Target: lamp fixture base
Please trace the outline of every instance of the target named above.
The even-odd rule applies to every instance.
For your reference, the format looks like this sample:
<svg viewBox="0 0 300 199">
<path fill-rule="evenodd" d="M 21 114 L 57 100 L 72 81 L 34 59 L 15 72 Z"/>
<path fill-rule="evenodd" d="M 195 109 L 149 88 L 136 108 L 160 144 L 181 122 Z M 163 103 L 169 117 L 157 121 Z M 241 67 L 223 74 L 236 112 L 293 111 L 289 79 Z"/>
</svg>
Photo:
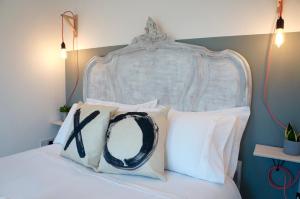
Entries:
<svg viewBox="0 0 300 199">
<path fill-rule="evenodd" d="M 78 37 L 78 15 L 74 15 L 70 16 L 66 14 L 62 14 L 61 16 L 63 17 L 72 28 L 74 37 Z"/>
</svg>

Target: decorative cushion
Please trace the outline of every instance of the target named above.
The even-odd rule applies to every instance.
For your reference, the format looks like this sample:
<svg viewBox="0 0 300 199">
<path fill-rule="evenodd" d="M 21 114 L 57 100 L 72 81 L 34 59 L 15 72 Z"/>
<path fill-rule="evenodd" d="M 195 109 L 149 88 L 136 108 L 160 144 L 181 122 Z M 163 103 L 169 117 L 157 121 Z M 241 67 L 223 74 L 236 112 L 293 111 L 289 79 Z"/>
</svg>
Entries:
<svg viewBox="0 0 300 199">
<path fill-rule="evenodd" d="M 117 114 L 110 122 L 106 137 L 107 141 L 103 151 L 98 169 L 98 171 L 102 172 L 118 174 L 140 175 L 155 178 L 164 179 L 164 151 L 167 126 L 167 117 L 168 109 L 163 109 L 162 111 L 156 112 L 130 112 Z"/>
<path fill-rule="evenodd" d="M 71 108 L 67 116 L 63 122 L 63 123 L 58 132 L 56 138 L 55 136 L 54 142 L 55 144 L 59 144 L 63 145 L 66 141 L 67 137 L 69 134 L 70 128 L 74 127 L 73 126 L 73 121 L 74 115 L 79 106 L 82 105 L 82 102 L 77 102 L 79 103 L 74 103 Z"/>
<path fill-rule="evenodd" d="M 84 104 L 79 106 L 75 113 L 73 117 L 73 122 L 69 129 L 68 135 L 61 153 L 62 156 L 66 157 L 86 166 L 95 169 L 97 168 L 103 148 L 105 144 L 105 135 L 111 115 L 115 112 L 117 108 L 113 107 L 104 106 L 98 105 L 92 105 Z"/>
</svg>

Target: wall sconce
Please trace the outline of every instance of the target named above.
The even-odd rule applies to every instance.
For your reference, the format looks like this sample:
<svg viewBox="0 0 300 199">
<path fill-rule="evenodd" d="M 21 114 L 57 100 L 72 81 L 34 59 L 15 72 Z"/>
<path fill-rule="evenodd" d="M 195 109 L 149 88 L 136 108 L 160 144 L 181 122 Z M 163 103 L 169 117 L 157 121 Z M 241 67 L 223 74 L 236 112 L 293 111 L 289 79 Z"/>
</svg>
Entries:
<svg viewBox="0 0 300 199">
<path fill-rule="evenodd" d="M 67 54 L 66 45 L 64 41 L 64 20 L 71 26 L 73 34 L 73 51 L 74 49 L 74 40 L 78 35 L 78 16 L 76 15 L 71 11 L 66 11 L 62 13 L 61 16 L 62 23 L 60 24 L 62 25 L 61 30 L 62 39 L 61 48 L 61 56 L 64 60 L 65 59 L 67 58 Z"/>
<path fill-rule="evenodd" d="M 276 33 L 275 39 L 275 43 L 278 48 L 284 43 L 284 21 L 282 17 L 283 5 L 283 0 L 278 0 L 277 13 L 278 11 L 278 18 L 276 24 L 276 28 L 275 35 Z"/>
</svg>

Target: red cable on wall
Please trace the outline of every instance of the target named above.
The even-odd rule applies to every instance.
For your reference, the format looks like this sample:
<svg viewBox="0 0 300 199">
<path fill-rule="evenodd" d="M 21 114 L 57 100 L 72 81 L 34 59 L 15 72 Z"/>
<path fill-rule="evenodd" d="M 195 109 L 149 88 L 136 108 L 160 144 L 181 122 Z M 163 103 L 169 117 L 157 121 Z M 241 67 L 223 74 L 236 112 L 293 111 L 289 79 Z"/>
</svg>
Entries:
<svg viewBox="0 0 300 199">
<path fill-rule="evenodd" d="M 297 174 L 295 178 L 294 177 L 289 169 L 280 165 L 275 165 L 269 169 L 268 173 L 268 177 L 269 185 L 273 188 L 279 190 L 283 190 L 284 194 L 284 198 L 287 199 L 286 190 L 292 187 L 299 180 L 300 176 L 300 170 Z M 271 64 L 272 56 L 272 49 L 274 41 L 274 34 L 276 29 L 274 29 L 267 53 L 267 60 L 265 76 L 264 85 L 263 101 L 268 113 L 273 121 L 278 125 L 283 128 L 286 128 L 286 125 L 279 119 L 276 116 L 272 111 L 270 106 L 268 102 L 268 85 L 270 73 Z M 273 173 L 279 171 L 283 172 L 284 177 L 284 181 L 283 185 L 278 185 L 273 179 Z M 281 16 L 282 18 L 283 6 L 283 0 L 279 0 L 278 3 L 278 10 L 277 10 L 279 19 Z"/>
<path fill-rule="evenodd" d="M 273 33 L 269 48 L 268 47 L 267 58 L 266 70 L 265 75 L 264 86 L 263 101 L 268 113 L 273 121 L 278 125 L 283 128 L 286 128 L 286 125 L 279 119 L 277 117 L 272 111 L 270 106 L 268 102 L 268 85 L 270 73 L 271 64 L 272 56 L 272 49 L 274 41 L 274 33 Z"/>
<path fill-rule="evenodd" d="M 274 28 L 272 36 L 267 53 L 267 59 L 265 76 L 264 85 L 263 101 L 268 113 L 273 121 L 278 125 L 283 128 L 284 128 L 288 127 L 279 119 L 277 117 L 272 111 L 270 106 L 268 102 L 268 85 L 270 73 L 270 71 L 272 60 L 272 51 L 274 40 L 274 35 L 276 28 Z M 278 3 L 278 9 L 277 7 L 278 16 L 280 17 L 282 16 L 283 8 L 283 0 L 279 0 Z"/>
</svg>

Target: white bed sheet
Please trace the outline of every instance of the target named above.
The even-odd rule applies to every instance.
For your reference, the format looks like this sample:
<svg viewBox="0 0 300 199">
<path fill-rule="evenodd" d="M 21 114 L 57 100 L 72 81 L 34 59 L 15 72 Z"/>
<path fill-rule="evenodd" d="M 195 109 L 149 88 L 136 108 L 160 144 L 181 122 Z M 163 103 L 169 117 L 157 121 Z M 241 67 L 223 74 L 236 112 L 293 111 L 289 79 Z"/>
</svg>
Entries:
<svg viewBox="0 0 300 199">
<path fill-rule="evenodd" d="M 115 175 L 96 173 L 91 170 L 84 167 L 64 158 L 59 155 L 60 145 L 49 146 L 29 151 L 6 157 L 0 158 L 0 198 L 3 196 L 8 199 L 81 199 L 85 198 L 90 199 L 117 199 L 121 198 L 140 199 L 168 198 L 173 199 L 181 198 L 194 199 L 214 199 L 218 198 L 227 199 L 241 199 L 240 194 L 234 182 L 228 177 L 223 185 L 207 182 L 172 172 L 166 171 L 166 181 L 134 176 Z"/>
</svg>

